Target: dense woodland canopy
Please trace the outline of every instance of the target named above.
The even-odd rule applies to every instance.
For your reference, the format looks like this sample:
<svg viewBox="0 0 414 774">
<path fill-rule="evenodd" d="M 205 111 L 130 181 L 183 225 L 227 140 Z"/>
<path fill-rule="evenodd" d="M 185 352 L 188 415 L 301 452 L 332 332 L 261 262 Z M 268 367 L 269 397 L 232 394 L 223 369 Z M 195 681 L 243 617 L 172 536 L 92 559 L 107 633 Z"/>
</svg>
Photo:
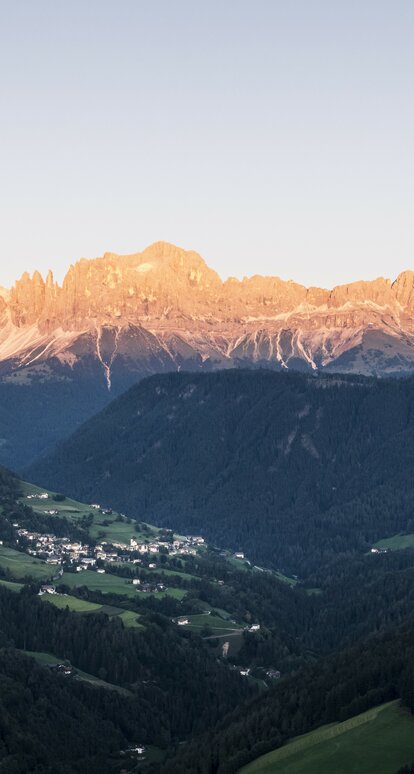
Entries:
<svg viewBox="0 0 414 774">
<path fill-rule="evenodd" d="M 337 556 L 367 551 L 376 540 L 401 532 L 414 532 L 414 492 L 412 469 L 414 454 L 414 379 L 384 381 L 359 377 L 315 376 L 254 371 L 231 371 L 208 374 L 170 374 L 149 378 L 128 391 L 45 458 L 32 466 L 28 473 L 36 482 L 67 492 L 85 501 L 99 499 L 140 519 L 203 535 L 220 545 L 244 550 L 254 562 L 264 563 L 304 577 Z"/>
</svg>

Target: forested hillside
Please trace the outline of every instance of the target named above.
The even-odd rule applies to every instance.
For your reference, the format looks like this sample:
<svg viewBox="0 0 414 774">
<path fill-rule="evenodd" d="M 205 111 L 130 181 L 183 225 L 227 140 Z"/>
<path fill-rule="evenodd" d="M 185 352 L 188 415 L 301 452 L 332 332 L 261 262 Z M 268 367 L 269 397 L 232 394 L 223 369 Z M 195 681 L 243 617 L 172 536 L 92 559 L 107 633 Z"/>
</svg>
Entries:
<svg viewBox="0 0 414 774">
<path fill-rule="evenodd" d="M 413 624 L 411 623 L 386 635 L 371 637 L 351 650 L 342 652 L 321 661 L 314 667 L 302 670 L 255 700 L 232 713 L 216 728 L 214 733 L 197 739 L 191 744 L 177 751 L 176 757 L 169 760 L 162 769 L 163 774 L 236 774 L 242 766 L 268 751 L 279 747 L 288 740 L 327 723 L 344 720 L 392 699 L 400 698 L 410 711 L 414 713 L 414 672 L 412 667 L 414 655 Z"/>
<path fill-rule="evenodd" d="M 86 543 L 94 517 L 87 519 L 61 494 L 51 496 L 55 508 L 45 510 L 41 500 L 28 499 L 27 492 L 35 490 L 0 467 L 0 522 L 3 563 L 0 570 L 0 680 L 2 687 L 3 746 L 0 750 L 0 762 L 15 774 L 33 769 L 42 774 L 88 771 L 116 772 L 125 768 L 121 750 L 137 743 L 156 747 L 166 763 L 145 758 L 145 770 L 173 774 L 231 774 L 247 762 L 291 738 L 330 722 L 350 717 L 389 700 L 401 698 L 406 706 L 413 708 L 414 682 L 411 666 L 414 550 L 339 556 L 309 572 L 306 583 L 250 566 L 207 544 L 199 554 L 178 555 L 161 554 L 151 571 L 153 579 L 172 581 L 180 595 L 171 597 L 131 594 L 133 578 L 148 578 L 149 563 L 106 562 L 104 576 L 87 570 L 75 586 L 70 582 L 80 577 L 74 568 L 58 571 L 26 553 L 30 546 L 20 530 L 54 531 Z M 72 664 L 75 674 L 69 678 L 39 667 L 21 655 L 21 650 L 50 663 L 52 658 Z M 35 580 L 39 564 L 57 585 L 57 595 L 37 595 L 43 581 Z M 60 736 L 66 723 L 68 730 L 63 747 L 47 744 L 47 735 Z M 112 613 L 126 610 L 139 624 L 129 629 L 124 618 Z M 24 560 L 25 576 L 16 584 L 18 561 Z M 188 616 L 189 629 L 175 625 L 181 615 Z M 111 522 L 120 528 L 140 529 L 127 521 Z M 229 654 L 222 649 L 225 640 L 234 648 Z M 26 745 L 20 744 L 20 729 L 24 730 Z M 7 563 L 7 550 L 14 558 L 14 566 Z M 102 577 L 110 586 L 93 583 Z M 249 625 L 260 621 L 258 630 Z"/>
<path fill-rule="evenodd" d="M 32 480 L 90 501 L 97 499 L 147 521 L 194 533 L 199 532 L 218 544 L 244 550 L 251 560 L 280 568 L 303 577 L 339 555 L 366 551 L 379 539 L 401 532 L 414 532 L 414 492 L 412 472 L 414 453 L 414 380 L 377 380 L 358 377 L 312 376 L 261 371 L 232 371 L 207 374 L 171 374 L 149 378 L 136 386 L 87 423 L 56 450 L 32 466 L 26 473 Z"/>
</svg>

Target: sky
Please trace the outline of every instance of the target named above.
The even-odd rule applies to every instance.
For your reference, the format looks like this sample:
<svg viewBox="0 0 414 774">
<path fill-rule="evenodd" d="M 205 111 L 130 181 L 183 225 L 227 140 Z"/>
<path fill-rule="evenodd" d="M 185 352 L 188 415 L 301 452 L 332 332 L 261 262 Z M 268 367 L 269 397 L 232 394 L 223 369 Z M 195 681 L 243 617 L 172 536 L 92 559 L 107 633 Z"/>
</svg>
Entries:
<svg viewBox="0 0 414 774">
<path fill-rule="evenodd" d="M 0 0 L 0 285 L 8 287 L 24 271 L 52 269 L 60 281 L 69 265 L 83 256 L 91 258 L 107 252 L 136 253 L 158 239 L 198 251 L 222 277 L 267 274 L 323 287 L 382 275 L 395 278 L 400 271 L 414 266 L 414 0 L 132 0 Z"/>
</svg>

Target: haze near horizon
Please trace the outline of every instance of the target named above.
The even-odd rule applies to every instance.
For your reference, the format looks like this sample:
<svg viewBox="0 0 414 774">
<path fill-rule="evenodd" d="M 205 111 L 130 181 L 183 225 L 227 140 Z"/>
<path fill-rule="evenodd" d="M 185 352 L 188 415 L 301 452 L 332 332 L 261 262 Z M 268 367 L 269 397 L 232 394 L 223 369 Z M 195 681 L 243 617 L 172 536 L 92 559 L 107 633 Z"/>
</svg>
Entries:
<svg viewBox="0 0 414 774">
<path fill-rule="evenodd" d="M 2 4 L 1 45 L 3 123 L 2 127 L 1 252 L 0 285 L 9 286 L 25 271 L 52 269 L 60 282 L 69 265 L 82 256 L 92 258 L 108 252 L 134 253 L 161 239 L 198 252 L 222 277 L 266 274 L 324 287 L 382 275 L 394 279 L 403 269 L 414 268 L 413 199 L 414 152 L 413 49 L 414 5 L 406 0 L 358 3 L 303 2 L 211 2 L 208 7 L 182 0 L 171 2 L 73 2 L 68 7 L 45 0 L 32 4 L 23 2 Z"/>
</svg>

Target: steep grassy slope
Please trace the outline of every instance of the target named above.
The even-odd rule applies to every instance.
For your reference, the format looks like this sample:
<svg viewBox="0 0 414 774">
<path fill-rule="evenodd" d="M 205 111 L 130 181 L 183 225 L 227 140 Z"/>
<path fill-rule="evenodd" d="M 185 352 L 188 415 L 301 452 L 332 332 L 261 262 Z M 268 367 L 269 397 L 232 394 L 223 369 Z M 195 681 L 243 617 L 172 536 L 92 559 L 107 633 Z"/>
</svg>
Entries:
<svg viewBox="0 0 414 774">
<path fill-rule="evenodd" d="M 324 726 L 303 736 L 293 740 L 281 748 L 265 755 L 240 770 L 240 774 L 286 774 L 360 774 L 394 774 L 399 767 L 410 762 L 414 755 L 414 717 L 399 707 L 396 701 L 372 709 L 343 722 Z"/>
<path fill-rule="evenodd" d="M 413 532 L 414 489 L 411 470 L 414 453 L 414 381 L 381 381 L 352 377 L 312 377 L 296 374 L 278 374 L 265 371 L 233 371 L 199 375 L 183 373 L 152 377 L 133 388 L 90 421 L 51 454 L 38 461 L 26 473 L 32 480 L 92 502 L 97 497 L 137 518 L 191 532 L 201 532 L 218 543 L 244 549 L 250 558 L 302 575 L 308 568 L 317 566 L 339 553 L 368 550 L 375 541 L 400 532 Z"/>
</svg>

